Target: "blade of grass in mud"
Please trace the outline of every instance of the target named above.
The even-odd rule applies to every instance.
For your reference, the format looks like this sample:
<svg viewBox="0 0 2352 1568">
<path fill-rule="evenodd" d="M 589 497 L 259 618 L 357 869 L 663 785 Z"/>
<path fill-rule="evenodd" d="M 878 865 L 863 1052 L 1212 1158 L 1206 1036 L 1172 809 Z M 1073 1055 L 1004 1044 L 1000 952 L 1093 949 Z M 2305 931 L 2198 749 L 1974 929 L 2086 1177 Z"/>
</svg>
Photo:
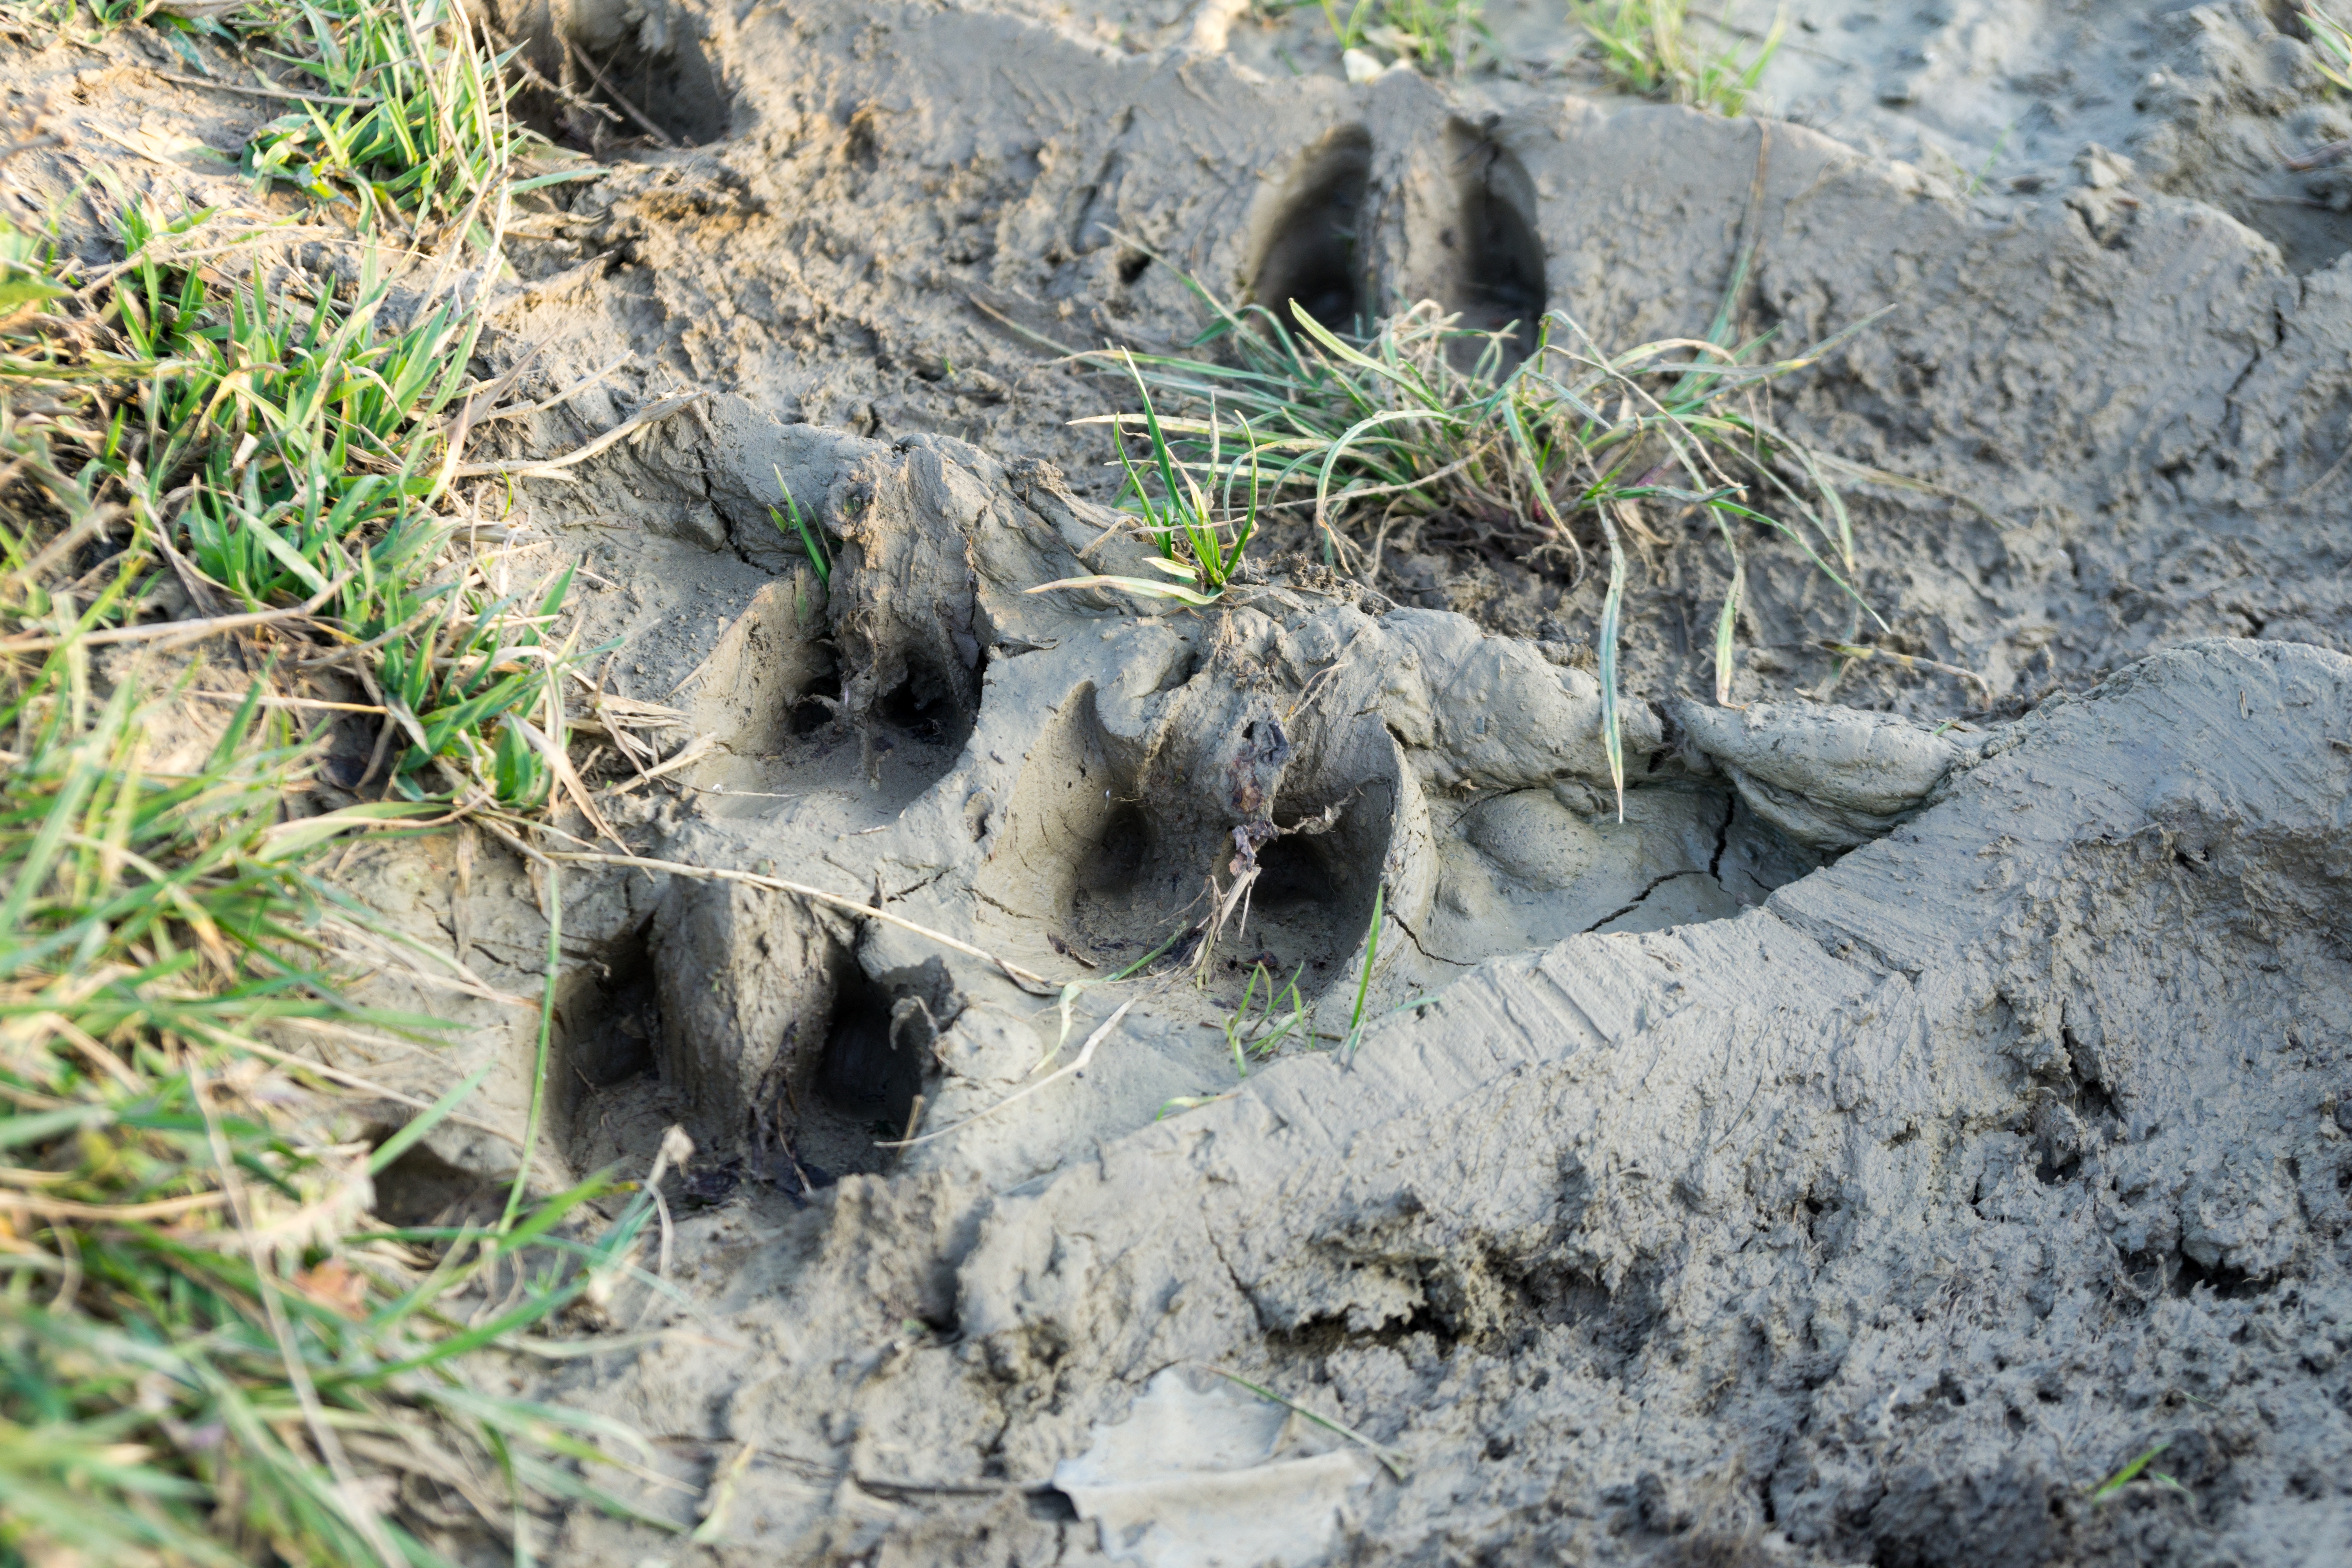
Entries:
<svg viewBox="0 0 2352 1568">
<path fill-rule="evenodd" d="M 481 608 L 465 583 L 423 586 L 449 535 L 421 510 L 439 413 L 451 402 L 478 328 L 444 310 L 397 334 L 377 330 L 385 289 L 362 270 L 355 300 L 346 307 L 323 289 L 308 306 L 265 297 L 257 281 L 218 288 L 173 266 L 180 242 L 198 237 L 204 223 L 163 223 L 129 200 L 119 231 L 131 258 L 108 286 L 143 336 L 136 345 L 157 368 L 152 395 L 132 404 L 144 416 L 89 458 L 73 483 L 129 485 L 133 504 L 162 525 L 184 531 L 193 567 L 257 609 L 333 582 L 343 584 L 338 615 L 358 643 L 383 645 L 374 661 L 381 683 L 395 689 L 437 746 L 463 761 L 488 755 L 468 738 L 538 699 L 548 679 L 544 668 L 525 668 L 483 687 L 494 658 L 519 646 L 478 615 L 455 649 L 436 646 L 459 621 L 419 619 L 435 597 Z M 245 437 L 213 416 L 227 398 L 280 434 L 228 478 Z M 511 768 L 501 797 L 526 805 L 541 782 L 530 770 Z M 394 757 L 394 780 L 410 779 L 431 762 L 430 751 L 414 748 Z M 347 466 L 374 462 L 406 448 L 390 476 Z M 481 672 L 453 686 L 439 671 L 455 663 Z M 46 377 L 35 364 L 19 385 L 34 392 Z M 167 496 L 186 496 L 174 521 Z M 523 629 L 519 647 L 536 646 L 536 631 Z M 37 254 L 37 265 L 56 268 L 57 258 Z M 133 567 L 152 557 L 131 552 Z"/>
<path fill-rule="evenodd" d="M 1351 1060 L 1360 1042 L 1366 1024 L 1365 1016 L 1370 984 L 1377 958 L 1378 940 L 1384 914 L 1385 883 L 1376 887 L 1372 913 L 1365 942 L 1365 953 L 1352 1009 L 1349 1029 L 1342 1057 Z"/>
<path fill-rule="evenodd" d="M 822 536 L 802 511 L 783 479 L 779 466 L 775 470 L 775 476 L 793 528 L 820 582 L 829 587 L 832 564 L 830 552 Z M 783 530 L 783 520 L 772 506 L 769 513 L 781 533 Z"/>
<path fill-rule="evenodd" d="M 1074 1027 L 1074 1006 L 1077 997 L 1095 987 L 1120 983 L 1139 973 L 1201 929 L 1197 924 L 1174 928 L 1158 945 L 1113 973 L 1093 980 L 1072 981 L 1061 986 L 1056 1002 L 1060 1026 L 1055 1042 L 1030 1070 L 1033 1075 L 1051 1063 L 1066 1045 Z"/>
<path fill-rule="evenodd" d="M 1745 584 L 1745 566 L 1727 521 L 1720 511 L 1711 508 L 1733 563 L 1732 576 L 1717 625 L 1714 649 L 1717 704 L 1731 707 L 1737 626 Z"/>
<path fill-rule="evenodd" d="M 544 1106 L 556 995 L 562 961 L 561 940 L 562 911 L 561 869 L 551 863 L 542 867 L 548 931 L 543 985 L 528 1111 L 519 1163 L 501 1222 L 501 1228 L 512 1228 L 525 1198 Z"/>
<path fill-rule="evenodd" d="M 1096 1050 L 1115 1033 L 1119 1024 L 1141 998 L 1131 996 L 1112 1012 L 1106 1020 L 1087 1037 L 1072 1063 L 1010 1094 L 977 1112 L 946 1127 L 898 1140 L 876 1142 L 876 1147 L 887 1150 L 900 1150 L 935 1142 L 991 1117 L 1036 1093 L 1063 1078 L 1080 1075 L 1091 1062 Z"/>
<path fill-rule="evenodd" d="M 2314 47 L 2314 66 L 2327 81 L 2340 90 L 2352 94 L 2352 31 L 2316 7 L 2307 5 L 2297 8 L 2296 13 Z"/>
<path fill-rule="evenodd" d="M 368 1162 L 369 1174 L 377 1176 L 449 1115 L 485 1081 L 497 1064 L 487 1063 L 438 1099 L 428 1110 L 414 1118 L 373 1151 Z"/>
<path fill-rule="evenodd" d="M 1244 994 L 1234 1011 L 1229 1015 L 1223 1028 L 1237 1077 L 1246 1079 L 1248 1070 L 1240 1038 L 1250 1024 L 1250 1014 L 1258 981 L 1265 975 L 1264 965 L 1253 965 L 1248 975 Z"/>
<path fill-rule="evenodd" d="M 1363 1447 L 1399 1482 L 1409 1479 L 1409 1468 L 1402 1456 L 1393 1449 L 1369 1437 L 1359 1431 L 1271 1389 L 1210 1363 L 1206 1369 L 1262 1398 L 1286 1408 L 1313 1424 Z"/>
<path fill-rule="evenodd" d="M 2132 1485 L 2149 1466 L 2171 1446 L 2168 1439 L 2155 1444 L 2125 1464 L 2090 1492 L 2090 1500 L 2095 1504 L 2105 1503 L 2117 1497 Z M 2152 1479 L 2159 1483 L 2177 1488 L 2179 1484 L 2161 1473 L 2152 1473 Z"/>
<path fill-rule="evenodd" d="M 1625 769 L 1619 699 L 1618 664 L 1626 571 L 1624 555 L 1615 521 L 1603 512 L 1609 563 L 1609 574 L 1598 638 L 1601 718 L 1604 747 L 1615 793 L 1619 822 L 1624 821 Z"/>
</svg>

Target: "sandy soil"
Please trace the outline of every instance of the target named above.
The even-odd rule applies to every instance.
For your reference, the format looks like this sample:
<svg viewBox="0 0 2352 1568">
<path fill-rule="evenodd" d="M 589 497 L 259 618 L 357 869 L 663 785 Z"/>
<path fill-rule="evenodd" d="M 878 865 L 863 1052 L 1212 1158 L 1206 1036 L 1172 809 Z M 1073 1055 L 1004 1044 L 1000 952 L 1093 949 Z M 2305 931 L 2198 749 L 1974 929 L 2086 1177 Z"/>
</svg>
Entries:
<svg viewBox="0 0 2352 1568">
<path fill-rule="evenodd" d="M 751 1563 L 2314 1564 L 2352 1562 L 2352 526 L 2351 165 L 2285 166 L 2352 126 L 2269 8 L 1998 1 L 1804 6 L 1763 86 L 1764 125 L 1612 98 L 1541 5 L 1491 6 L 1503 59 L 1442 82 L 1402 69 L 1349 84 L 1318 12 L 1269 19 L 1228 4 L 646 3 L 569 19 L 668 142 L 601 142 L 614 173 L 524 216 L 484 355 L 541 397 L 626 358 L 590 392 L 497 435 L 516 454 L 566 448 L 662 396 L 697 400 L 563 483 L 527 482 L 505 527 L 517 557 L 584 561 L 582 625 L 608 690 L 679 710 L 665 749 L 703 748 L 650 784 L 604 756 L 610 814 L 636 854 L 834 889 L 995 957 L 746 882 L 586 867 L 567 873 L 554 1170 L 646 1164 L 672 1122 L 696 1138 L 658 1291 L 608 1304 L 618 1349 L 513 1374 L 646 1430 L 677 1483 L 642 1496 L 700 1542 L 581 1512 L 546 1553 L 566 1565 Z M 1237 295 L 1336 277 L 1363 304 L 1567 310 L 1605 342 L 1703 329 L 1747 225 L 1762 238 L 1743 320 L 1805 342 L 1896 309 L 1780 395 L 1780 416 L 1824 447 L 1918 482 L 1857 493 L 1862 589 L 1920 666 L 1840 661 L 1850 614 L 1796 554 L 1756 546 L 1734 710 L 1715 707 L 1707 633 L 1729 566 L 1695 524 L 1652 552 L 1629 600 L 1625 726 L 1637 763 L 1622 823 L 1611 804 L 1591 647 L 1599 586 L 1403 541 L 1369 587 L 1270 549 L 1259 578 L 1207 615 L 1026 587 L 1079 571 L 1111 489 L 1095 414 L 1118 396 L 1034 342 L 1181 343 L 1200 321 L 1177 268 Z M 548 890 L 485 841 L 457 837 L 353 855 L 352 885 L 469 967 L 464 988 L 380 976 L 371 994 L 461 1025 L 453 1050 L 373 1064 L 403 1088 L 494 1059 L 479 1118 L 520 1128 Z M 256 106 L 154 84 L 138 39 L 14 58 L 20 99 L 80 127 L 76 149 L 18 163 L 60 184 L 102 146 L 158 184 L 204 195 Z M 446 1128 L 384 1185 L 387 1208 L 432 1214 L 512 1164 L 511 1141 Z M 1298 981 L 1312 1026 L 1239 1065 L 1224 1026 L 1259 960 Z M 1108 981 L 1255 861 L 1249 922 L 1129 982 Z M 768 514 L 782 480 L 832 540 L 830 588 Z M 2101 1481 L 2161 1442 L 2150 1479 L 2095 1498 Z M 1279 1391 L 1346 1436 L 1217 1375 Z M 1339 1052 L 1367 971 L 1369 1030 Z"/>
</svg>

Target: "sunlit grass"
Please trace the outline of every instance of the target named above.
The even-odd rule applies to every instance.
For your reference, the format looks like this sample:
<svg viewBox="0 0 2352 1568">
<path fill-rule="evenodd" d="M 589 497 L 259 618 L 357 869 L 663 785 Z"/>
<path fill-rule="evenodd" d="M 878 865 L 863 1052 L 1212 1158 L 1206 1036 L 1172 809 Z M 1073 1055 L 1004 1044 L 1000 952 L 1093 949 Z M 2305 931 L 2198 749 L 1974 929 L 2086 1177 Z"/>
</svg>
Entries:
<svg viewBox="0 0 2352 1568">
<path fill-rule="evenodd" d="M 405 1098 L 285 1048 L 318 1033 L 436 1039 L 436 1024 L 357 1009 L 338 990 L 344 938 L 394 940 L 323 877 L 320 855 L 348 834 L 473 815 L 522 832 L 567 773 L 565 570 L 511 584 L 465 539 L 479 518 L 451 492 L 472 423 L 501 391 L 471 381 L 479 291 L 434 289 L 400 305 L 365 258 L 395 226 L 494 266 L 520 142 L 486 46 L 457 10 L 394 4 L 152 16 L 171 34 L 245 37 L 296 87 L 367 102 L 301 105 L 255 137 L 247 170 L 354 222 L 355 277 L 292 266 L 284 235 L 202 211 L 164 213 L 98 176 L 116 256 L 93 261 L 89 237 L 0 225 L 0 1563 L 433 1563 L 445 1543 L 531 1562 L 545 1512 L 566 1498 L 625 1510 L 595 1479 L 598 1467 L 638 1465 L 643 1445 L 614 1423 L 486 1390 L 472 1357 L 547 1335 L 629 1283 L 651 1196 L 617 1205 L 608 1178 L 537 1197 L 525 1148 L 502 1215 L 477 1225 L 400 1230 L 373 1217 L 374 1180 L 484 1082 L 478 1071 L 372 1151 L 348 1100 L 355 1087 L 378 1107 Z M 318 708 L 360 714 L 378 737 L 363 774 L 321 787 L 321 736 L 289 726 L 278 683 L 290 675 L 355 680 L 368 700 Z M 227 716 L 188 701 L 187 650 L 220 649 L 226 632 L 254 635 L 245 701 Z M 49 17 L 68 31 L 139 22 L 149 7 L 109 5 Z M 562 895 L 550 871 L 550 997 Z"/>
<path fill-rule="evenodd" d="M 1740 39 L 1719 26 L 1708 29 L 1711 42 L 1703 44 L 1691 37 L 1691 0 L 1570 0 L 1570 16 L 1592 40 L 1604 73 L 1627 92 L 1712 110 L 1731 117 L 1742 112 L 1782 40 L 1787 19 L 1785 9 L 1777 13 L 1769 31 L 1748 51 Z"/>
<path fill-rule="evenodd" d="M 1714 523 L 1732 574 L 1714 638 L 1719 697 L 1727 700 L 1748 545 L 1758 533 L 1784 541 L 1868 615 L 1853 585 L 1857 564 L 1852 519 L 1837 479 L 1868 474 L 1799 441 L 1771 419 L 1759 394 L 1770 384 L 1819 362 L 1847 332 L 1785 358 L 1769 356 L 1772 333 L 1735 343 L 1727 304 L 1703 338 L 1673 338 L 1607 352 L 1564 312 L 1549 312 L 1528 334 L 1468 331 L 1427 301 L 1377 325 L 1369 340 L 1349 342 L 1293 305 L 1289 321 L 1259 305 L 1235 310 L 1194 283 L 1213 319 L 1199 344 L 1222 343 L 1228 359 L 1100 351 L 1077 357 L 1133 377 L 1147 397 L 1143 412 L 1097 416 L 1116 431 L 1146 436 L 1154 468 L 1140 472 L 1121 448 L 1126 479 L 1119 501 L 1138 516 L 1137 531 L 1160 542 L 1176 538 L 1166 513 L 1246 479 L 1252 502 L 1245 516 L 1207 508 L 1219 540 L 1245 541 L 1264 512 L 1304 512 L 1330 563 L 1375 582 L 1388 536 L 1407 525 L 1422 542 L 1499 551 L 1573 579 L 1605 571 L 1606 587 L 1594 638 L 1604 696 L 1604 740 L 1622 796 L 1624 758 L 1617 723 L 1618 661 L 1630 553 L 1663 547 L 1662 517 L 1696 509 Z M 1160 595 L 1204 604 L 1211 595 L 1152 586 Z M 1152 407 L 1151 394 L 1192 411 L 1179 416 Z M 1161 552 L 1198 563 L 1199 553 L 1162 543 Z"/>
<path fill-rule="evenodd" d="M 18 303 L 0 325 L 0 450 L 37 477 L 79 546 L 100 536 L 121 543 L 116 577 L 163 570 L 174 550 L 216 611 L 311 607 L 326 649 L 367 685 L 397 730 L 383 774 L 411 795 L 445 788 L 449 769 L 510 807 L 530 808 L 547 799 L 551 775 L 545 752 L 562 740 L 558 649 L 546 637 L 569 582 L 560 572 L 530 595 L 493 595 L 471 563 L 451 548 L 452 524 L 436 510 L 446 488 L 452 416 L 480 323 L 451 304 L 403 326 L 386 321 L 386 287 L 365 271 L 349 291 L 290 270 L 273 281 L 233 246 L 225 268 L 204 212 L 163 222 L 131 202 L 118 228 L 125 259 L 85 279 L 49 241 L 0 226 L 0 255 Z M 37 550 L 37 524 L 0 533 L 0 564 L 24 570 Z M 36 582 L 26 605 L 38 616 L 51 610 Z M 91 604 L 78 606 L 78 624 L 96 626 Z"/>
<path fill-rule="evenodd" d="M 1318 0 L 1335 39 L 1342 50 L 1371 45 L 1430 75 L 1454 73 L 1470 66 L 1482 47 L 1491 55 L 1495 40 L 1484 19 L 1482 0 Z"/>
<path fill-rule="evenodd" d="M 314 965 L 321 929 L 334 918 L 364 920 L 318 879 L 316 854 L 340 834 L 415 814 L 393 803 L 300 818 L 284 809 L 303 752 L 247 701 L 190 773 L 151 772 L 141 722 L 168 703 L 125 679 L 101 702 L 87 695 L 88 650 L 71 635 L 39 660 L 10 660 L 9 781 L 0 801 L 0 1552 L 82 1551 L 93 1562 L 436 1562 L 359 1474 L 403 1468 L 474 1503 L 488 1529 L 521 1530 L 533 1499 L 583 1492 L 576 1461 L 626 1458 L 633 1440 L 610 1423 L 479 1391 L 452 1365 L 466 1352 L 545 1329 L 591 1289 L 612 1290 L 651 1211 L 642 1201 L 605 1226 L 584 1205 L 612 1188 L 597 1182 L 549 1199 L 504 1229 L 427 1235 L 372 1221 L 372 1181 L 399 1150 L 456 1106 L 453 1096 L 379 1152 L 358 1141 L 331 1082 L 262 1041 L 304 1026 L 416 1032 L 427 1022 L 357 1012 Z"/>
</svg>

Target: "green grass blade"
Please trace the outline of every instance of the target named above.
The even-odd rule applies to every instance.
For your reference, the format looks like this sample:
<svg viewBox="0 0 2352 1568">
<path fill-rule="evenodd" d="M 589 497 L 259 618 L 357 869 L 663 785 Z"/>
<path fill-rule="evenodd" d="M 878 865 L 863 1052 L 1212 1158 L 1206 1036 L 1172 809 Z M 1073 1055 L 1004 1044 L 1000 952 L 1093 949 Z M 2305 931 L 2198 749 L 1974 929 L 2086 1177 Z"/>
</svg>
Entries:
<svg viewBox="0 0 2352 1568">
<path fill-rule="evenodd" d="M 1727 519 L 1720 510 L 1710 506 L 1733 564 L 1732 577 L 1717 620 L 1715 641 L 1716 700 L 1719 706 L 1732 706 L 1731 691 L 1734 674 L 1734 643 L 1745 583 L 1744 563 Z"/>
<path fill-rule="evenodd" d="M 1384 915 L 1385 883 L 1376 885 L 1374 904 L 1365 945 L 1365 953 L 1352 1009 L 1349 1030 L 1344 1055 L 1351 1060 L 1360 1044 L 1365 1024 L 1365 1014 L 1370 980 L 1377 959 L 1378 941 Z"/>
<path fill-rule="evenodd" d="M 368 1162 L 369 1174 L 379 1174 L 443 1121 L 486 1080 L 496 1065 L 488 1062 L 448 1090 L 427 1110 L 418 1114 L 378 1146 Z"/>
<path fill-rule="evenodd" d="M 1627 566 L 1617 525 L 1605 506 L 1601 512 L 1605 532 L 1609 562 L 1609 575 L 1598 639 L 1599 679 L 1601 689 L 1603 741 L 1616 797 L 1619 822 L 1624 821 L 1625 769 L 1621 720 L 1618 709 L 1621 626 Z"/>
</svg>

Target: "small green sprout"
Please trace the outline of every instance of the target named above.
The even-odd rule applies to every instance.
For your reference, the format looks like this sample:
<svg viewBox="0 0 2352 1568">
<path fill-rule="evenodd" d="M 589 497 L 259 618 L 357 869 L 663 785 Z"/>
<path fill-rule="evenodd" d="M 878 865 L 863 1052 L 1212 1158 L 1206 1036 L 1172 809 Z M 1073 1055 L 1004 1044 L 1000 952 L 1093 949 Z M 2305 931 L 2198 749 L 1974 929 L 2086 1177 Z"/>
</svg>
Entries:
<svg viewBox="0 0 2352 1568">
<path fill-rule="evenodd" d="M 1241 475 L 1239 464 L 1223 462 L 1223 447 L 1225 433 L 1213 408 L 1202 465 L 1213 484 L 1223 476 L 1223 507 L 1213 507 L 1189 464 L 1177 458 L 1132 354 L 1121 353 L 1143 405 L 1140 416 L 1150 447 L 1147 459 L 1158 482 L 1159 499 L 1127 448 L 1123 417 L 1112 416 L 1118 454 L 1125 473 L 1122 503 L 1131 495 L 1140 518 L 1139 530 L 1160 552 L 1146 563 L 1172 581 L 1107 575 L 1064 579 L 1028 589 L 1031 594 L 1076 588 L 1113 588 L 1144 597 L 1174 600 L 1201 608 L 1216 603 L 1239 574 L 1246 548 L 1256 529 L 1262 481 L 1258 460 L 1260 447 L 1247 416 L 1238 418 L 1238 436 L 1248 456 L 1246 503 L 1235 518 L 1232 492 Z"/>
<path fill-rule="evenodd" d="M 829 548 L 822 534 L 802 511 L 783 479 L 779 467 L 774 469 L 782 496 L 789 511 L 792 527 L 796 531 L 806 555 L 822 584 L 829 588 L 832 560 Z M 789 539 L 793 533 L 787 532 L 785 517 L 772 505 L 768 509 L 772 523 Z"/>
<path fill-rule="evenodd" d="M 2090 1494 L 2090 1501 L 2096 1505 L 2105 1503 L 2121 1495 L 2145 1472 L 2151 1482 L 2163 1488 L 2186 1494 L 2188 1489 L 2173 1478 L 2162 1472 L 2148 1469 L 2149 1465 L 2170 1446 L 2169 1439 L 2158 1442 L 2126 1464 L 2095 1488 Z"/>
<path fill-rule="evenodd" d="M 1365 952 L 1351 1016 L 1349 1033 L 1342 1054 L 1351 1060 L 1359 1047 L 1366 1026 L 1365 1015 L 1370 980 L 1377 960 L 1378 941 L 1383 919 L 1385 888 L 1384 884 L 1376 889 L 1373 908 L 1365 944 Z"/>
</svg>

